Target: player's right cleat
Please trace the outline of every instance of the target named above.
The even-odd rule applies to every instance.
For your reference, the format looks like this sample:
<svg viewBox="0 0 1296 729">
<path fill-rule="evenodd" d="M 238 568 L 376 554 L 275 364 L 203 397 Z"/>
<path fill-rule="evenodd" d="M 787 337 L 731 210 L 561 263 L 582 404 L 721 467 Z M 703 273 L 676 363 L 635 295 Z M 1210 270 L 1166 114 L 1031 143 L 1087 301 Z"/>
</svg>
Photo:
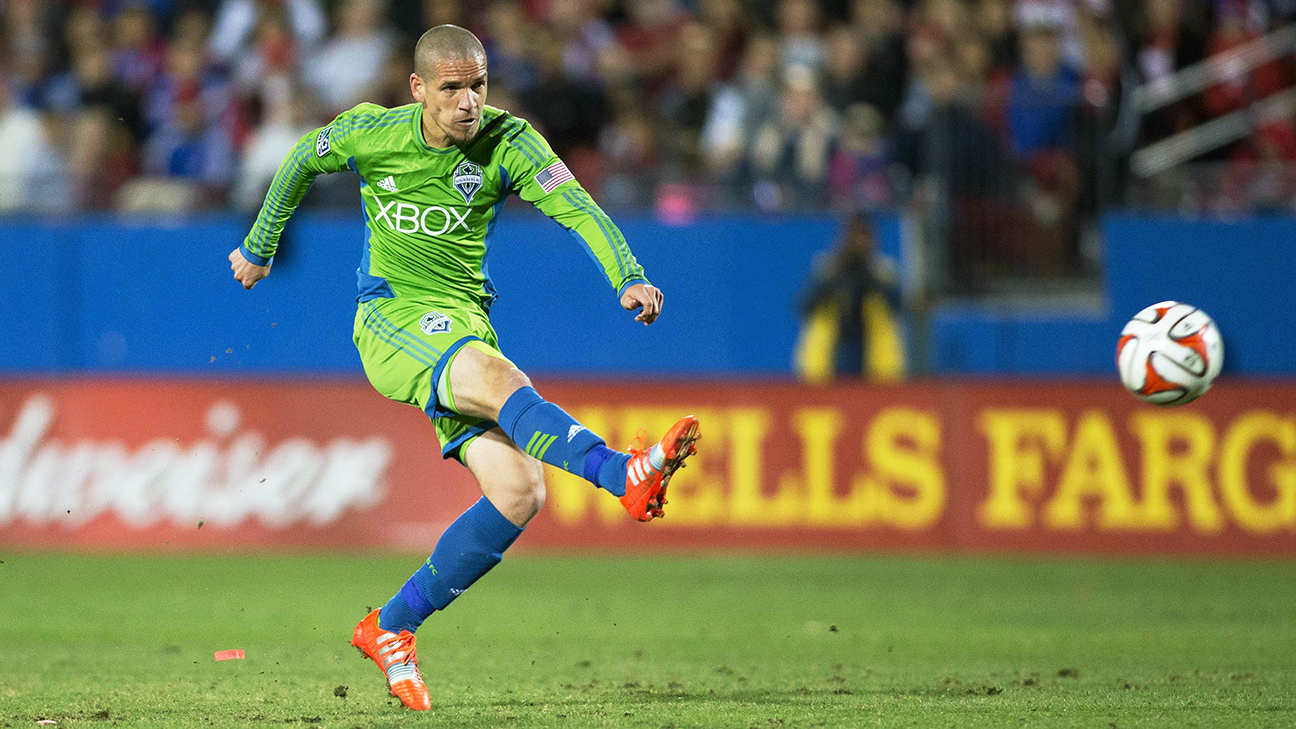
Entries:
<svg viewBox="0 0 1296 729">
<path fill-rule="evenodd" d="M 627 467 L 626 492 L 619 500 L 634 519 L 641 521 L 648 521 L 655 517 L 665 516 L 663 508 L 667 501 L 665 497 L 666 489 L 674 472 L 684 466 L 684 459 L 696 453 L 696 441 L 700 439 L 699 424 L 696 417 L 689 415 L 676 422 L 656 445 L 648 449 L 631 449 L 632 456 Z"/>
<path fill-rule="evenodd" d="M 375 609 L 358 623 L 353 633 L 351 644 L 376 663 L 385 674 L 391 695 L 399 699 L 404 706 L 413 710 L 425 711 L 430 709 L 430 696 L 417 665 L 415 635 L 408 631 L 395 634 L 380 628 L 378 624 L 380 609 Z"/>
</svg>

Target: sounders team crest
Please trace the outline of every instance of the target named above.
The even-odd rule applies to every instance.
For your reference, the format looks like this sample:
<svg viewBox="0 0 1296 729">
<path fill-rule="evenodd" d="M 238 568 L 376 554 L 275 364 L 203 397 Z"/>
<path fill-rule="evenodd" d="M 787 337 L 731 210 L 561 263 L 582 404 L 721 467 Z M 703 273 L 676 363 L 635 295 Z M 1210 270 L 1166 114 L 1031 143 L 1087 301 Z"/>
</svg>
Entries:
<svg viewBox="0 0 1296 729">
<path fill-rule="evenodd" d="M 482 186 L 483 181 L 481 167 L 473 162 L 465 161 L 456 166 L 452 179 L 453 187 L 463 196 L 465 204 L 470 204 L 474 195 Z"/>
</svg>

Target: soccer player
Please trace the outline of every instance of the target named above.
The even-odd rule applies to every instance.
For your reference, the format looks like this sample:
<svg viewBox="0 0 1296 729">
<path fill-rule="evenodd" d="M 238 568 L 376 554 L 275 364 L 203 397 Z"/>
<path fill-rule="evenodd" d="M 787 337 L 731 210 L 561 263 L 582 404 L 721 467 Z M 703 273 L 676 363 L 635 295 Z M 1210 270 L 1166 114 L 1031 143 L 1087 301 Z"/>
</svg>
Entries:
<svg viewBox="0 0 1296 729">
<path fill-rule="evenodd" d="M 455 25 L 440 25 L 426 32 L 417 43 L 410 86 L 415 103 L 390 110 L 367 102 L 340 114 L 332 123 L 303 137 L 279 168 L 253 229 L 229 258 L 235 278 L 248 290 L 269 274 L 280 233 L 316 175 L 350 169 L 360 174 L 366 227 L 362 248 L 353 338 L 370 382 L 384 397 L 421 408 L 432 420 L 446 458 L 457 458 L 478 480 L 484 496 L 445 529 L 430 557 L 384 606 L 368 614 L 355 628 L 351 642 L 383 670 L 391 693 L 410 709 L 428 710 L 431 701 L 417 665 L 415 631 L 432 612 L 443 609 L 498 562 L 545 500 L 541 461 L 581 476 L 618 497 L 633 518 L 645 522 L 662 515 L 669 478 L 695 450 L 700 428 L 694 416 L 682 417 L 653 447 L 619 452 L 535 391 L 528 377 L 501 353 L 488 314 L 496 295 L 486 266 L 490 234 L 507 196 L 516 192 L 572 233 L 602 268 L 625 310 L 638 312 L 634 320 L 650 325 L 661 313 L 664 294 L 650 283 L 616 227 L 527 121 L 485 104 L 488 86 L 486 53 L 475 35 Z"/>
</svg>

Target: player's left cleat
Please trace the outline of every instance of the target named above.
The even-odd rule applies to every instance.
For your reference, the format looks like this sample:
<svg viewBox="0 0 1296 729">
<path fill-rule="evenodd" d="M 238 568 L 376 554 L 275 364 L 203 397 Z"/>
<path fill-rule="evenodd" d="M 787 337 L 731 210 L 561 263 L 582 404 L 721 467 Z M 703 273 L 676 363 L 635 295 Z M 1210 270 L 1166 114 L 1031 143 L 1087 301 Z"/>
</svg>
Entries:
<svg viewBox="0 0 1296 729">
<path fill-rule="evenodd" d="M 415 635 L 408 631 L 403 631 L 398 635 L 382 629 L 378 625 L 379 609 L 375 609 L 358 623 L 353 633 L 351 644 L 376 663 L 386 677 L 390 694 L 398 698 L 405 707 L 415 710 L 425 711 L 430 709 L 430 696 L 417 665 Z"/>
<path fill-rule="evenodd" d="M 626 490 L 620 501 L 634 519 L 644 522 L 664 515 L 665 495 L 668 484 L 675 471 L 684 466 L 685 458 L 696 453 L 696 441 L 700 439 L 699 424 L 696 417 L 689 415 L 676 422 L 656 445 L 648 449 L 631 449 L 632 456 L 627 466 Z"/>
</svg>

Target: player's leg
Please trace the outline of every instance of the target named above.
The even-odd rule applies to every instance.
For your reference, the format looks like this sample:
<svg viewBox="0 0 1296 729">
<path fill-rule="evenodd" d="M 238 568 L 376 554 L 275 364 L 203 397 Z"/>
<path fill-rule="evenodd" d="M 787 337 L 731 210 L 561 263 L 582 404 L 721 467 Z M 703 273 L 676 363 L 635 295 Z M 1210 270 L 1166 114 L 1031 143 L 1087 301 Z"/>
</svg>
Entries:
<svg viewBox="0 0 1296 729">
<path fill-rule="evenodd" d="M 430 557 L 380 611 L 379 623 L 383 629 L 397 633 L 407 630 L 413 632 L 435 611 L 443 610 L 477 580 L 497 564 L 544 502 L 545 487 L 540 463 L 529 457 L 498 429 L 493 429 L 470 441 L 459 456 L 477 479 L 484 495 L 445 530 Z"/>
<path fill-rule="evenodd" d="M 609 449 L 601 437 L 587 429 L 559 407 L 542 399 L 531 385 L 529 378 L 511 362 L 475 348 L 465 348 L 456 354 L 448 370 L 448 387 L 442 389 L 442 397 L 452 397 L 454 410 L 460 414 L 492 420 L 527 453 L 538 459 L 583 477 L 617 496 L 624 495 L 626 467 L 631 456 Z M 510 397 L 517 395 L 510 406 Z"/>
<path fill-rule="evenodd" d="M 647 450 L 624 453 L 608 448 L 604 439 L 586 428 L 561 408 L 538 395 L 527 376 L 511 362 L 486 347 L 464 347 L 455 352 L 443 375 L 438 391 L 442 404 L 463 415 L 493 420 L 526 454 L 580 476 L 618 496 L 634 517 L 643 521 L 662 514 L 664 491 L 674 470 L 680 467 L 687 456 L 694 452 L 698 433 L 698 422 L 691 415 L 680 420 L 657 444 Z"/>
</svg>

